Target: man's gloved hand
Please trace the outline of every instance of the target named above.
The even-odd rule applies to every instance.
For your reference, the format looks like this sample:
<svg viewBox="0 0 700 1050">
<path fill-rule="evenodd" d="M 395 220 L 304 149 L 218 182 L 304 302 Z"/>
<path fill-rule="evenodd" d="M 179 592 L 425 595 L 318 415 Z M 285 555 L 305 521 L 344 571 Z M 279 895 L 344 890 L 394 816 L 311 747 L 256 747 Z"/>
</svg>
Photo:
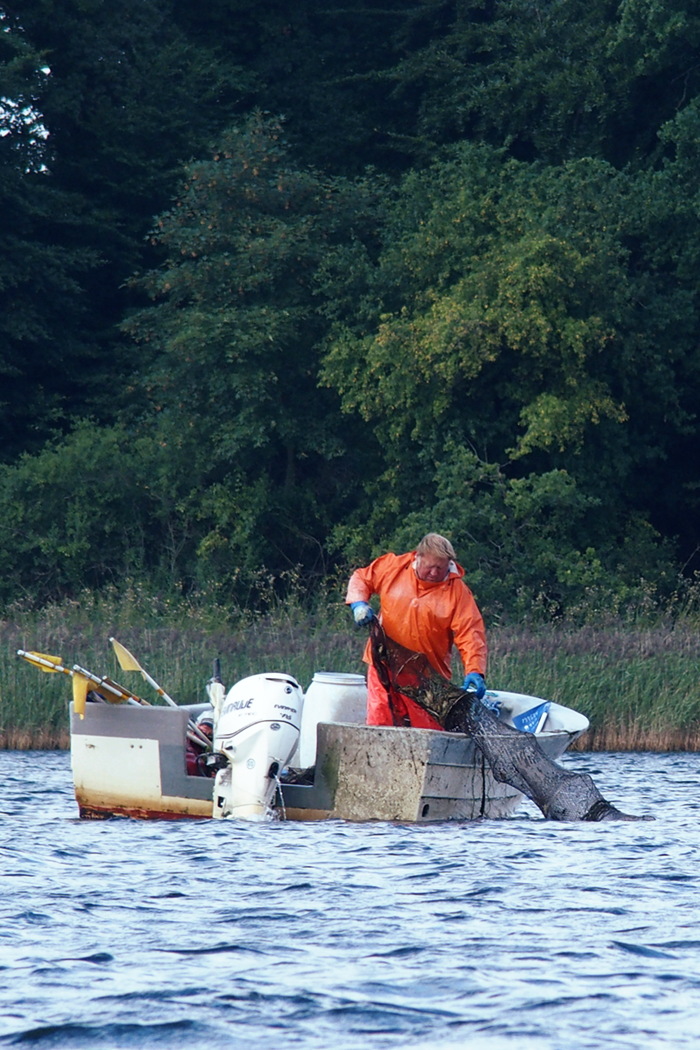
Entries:
<svg viewBox="0 0 700 1050">
<path fill-rule="evenodd" d="M 371 621 L 376 617 L 369 603 L 362 601 L 350 603 L 350 605 L 356 625 L 362 626 L 369 625 Z"/>
<path fill-rule="evenodd" d="M 482 675 L 476 672 L 471 672 L 464 677 L 462 688 L 465 691 L 471 691 L 476 692 L 477 699 L 482 699 L 486 691 L 486 684 Z"/>
</svg>

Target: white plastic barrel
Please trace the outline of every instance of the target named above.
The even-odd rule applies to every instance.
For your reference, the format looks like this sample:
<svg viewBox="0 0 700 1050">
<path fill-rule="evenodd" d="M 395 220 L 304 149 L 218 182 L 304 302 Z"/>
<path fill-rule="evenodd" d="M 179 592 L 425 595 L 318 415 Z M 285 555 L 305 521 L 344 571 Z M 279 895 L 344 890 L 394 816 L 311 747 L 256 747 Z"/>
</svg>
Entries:
<svg viewBox="0 0 700 1050">
<path fill-rule="evenodd" d="M 320 671 L 315 673 L 312 681 L 305 695 L 299 745 L 290 763 L 294 768 L 305 769 L 315 764 L 316 755 L 316 730 L 319 722 L 341 722 L 364 724 L 366 720 L 367 687 L 364 675 L 332 672 Z"/>
</svg>

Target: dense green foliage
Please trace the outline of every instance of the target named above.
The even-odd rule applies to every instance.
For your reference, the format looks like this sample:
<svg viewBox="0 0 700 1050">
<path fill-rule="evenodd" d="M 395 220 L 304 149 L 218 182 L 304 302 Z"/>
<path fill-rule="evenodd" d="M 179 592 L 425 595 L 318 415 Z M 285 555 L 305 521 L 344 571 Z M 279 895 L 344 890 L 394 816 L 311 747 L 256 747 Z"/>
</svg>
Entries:
<svg viewBox="0 0 700 1050">
<path fill-rule="evenodd" d="M 430 528 L 450 535 L 487 618 L 638 612 L 692 594 L 700 515 L 698 393 L 700 389 L 700 6 L 667 0 L 560 0 L 543 8 L 521 0 L 445 0 L 324 3 L 215 0 L 199 7 L 177 0 L 25 0 L 0 8 L 0 325 L 0 599 L 45 602 L 107 586 L 199 595 L 207 601 L 261 605 L 268 590 L 304 576 L 310 588 L 387 548 L 408 549 Z"/>
</svg>

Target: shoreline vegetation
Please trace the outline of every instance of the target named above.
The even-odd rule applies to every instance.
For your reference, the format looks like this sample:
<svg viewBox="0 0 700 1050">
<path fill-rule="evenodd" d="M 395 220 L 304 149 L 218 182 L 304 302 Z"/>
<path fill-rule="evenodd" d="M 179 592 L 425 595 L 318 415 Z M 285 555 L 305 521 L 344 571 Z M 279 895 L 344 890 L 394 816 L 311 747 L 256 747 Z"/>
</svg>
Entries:
<svg viewBox="0 0 700 1050">
<path fill-rule="evenodd" d="M 112 635 L 125 644 L 154 679 L 180 704 L 206 700 L 205 686 L 212 673 L 214 659 L 220 659 L 222 677 L 227 686 L 246 675 L 279 669 L 291 673 L 306 691 L 316 670 L 365 673 L 361 658 L 365 633 L 351 625 L 346 609 L 337 598 L 307 605 L 296 599 L 262 614 L 191 606 L 165 599 L 128 596 L 112 600 L 88 594 L 79 600 L 37 610 L 10 609 L 0 620 L 0 749 L 49 750 L 69 747 L 68 706 L 71 695 L 70 681 L 62 673 L 43 673 L 16 655 L 18 648 L 59 656 L 68 668 L 77 663 L 98 675 L 108 675 L 152 703 L 159 699 L 139 674 L 120 671 L 108 640 Z M 531 694 L 575 708 L 589 718 L 592 727 L 571 749 L 575 751 L 700 751 L 700 633 L 693 618 L 661 619 L 657 622 L 578 625 L 491 626 L 488 630 L 490 652 L 488 684 L 493 688 Z M 455 663 L 455 681 L 461 672 Z"/>
</svg>

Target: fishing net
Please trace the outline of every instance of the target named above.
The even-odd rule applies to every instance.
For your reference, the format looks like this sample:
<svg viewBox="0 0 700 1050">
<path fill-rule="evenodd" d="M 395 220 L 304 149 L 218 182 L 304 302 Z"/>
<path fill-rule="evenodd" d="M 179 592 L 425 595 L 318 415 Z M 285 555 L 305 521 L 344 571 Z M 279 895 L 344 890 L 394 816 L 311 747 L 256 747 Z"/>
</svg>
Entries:
<svg viewBox="0 0 700 1050">
<path fill-rule="evenodd" d="M 462 733 L 471 737 L 497 781 L 510 785 L 531 799 L 548 819 L 564 821 L 593 821 L 646 819 L 625 815 L 604 799 L 588 774 L 566 771 L 545 755 L 532 733 L 523 733 L 504 722 L 472 693 L 467 693 L 438 674 L 423 655 L 405 648 L 386 635 L 378 620 L 374 619 L 370 626 L 372 661 L 388 697 L 395 725 L 407 725 L 406 696 L 428 712 L 447 732 Z"/>
</svg>

